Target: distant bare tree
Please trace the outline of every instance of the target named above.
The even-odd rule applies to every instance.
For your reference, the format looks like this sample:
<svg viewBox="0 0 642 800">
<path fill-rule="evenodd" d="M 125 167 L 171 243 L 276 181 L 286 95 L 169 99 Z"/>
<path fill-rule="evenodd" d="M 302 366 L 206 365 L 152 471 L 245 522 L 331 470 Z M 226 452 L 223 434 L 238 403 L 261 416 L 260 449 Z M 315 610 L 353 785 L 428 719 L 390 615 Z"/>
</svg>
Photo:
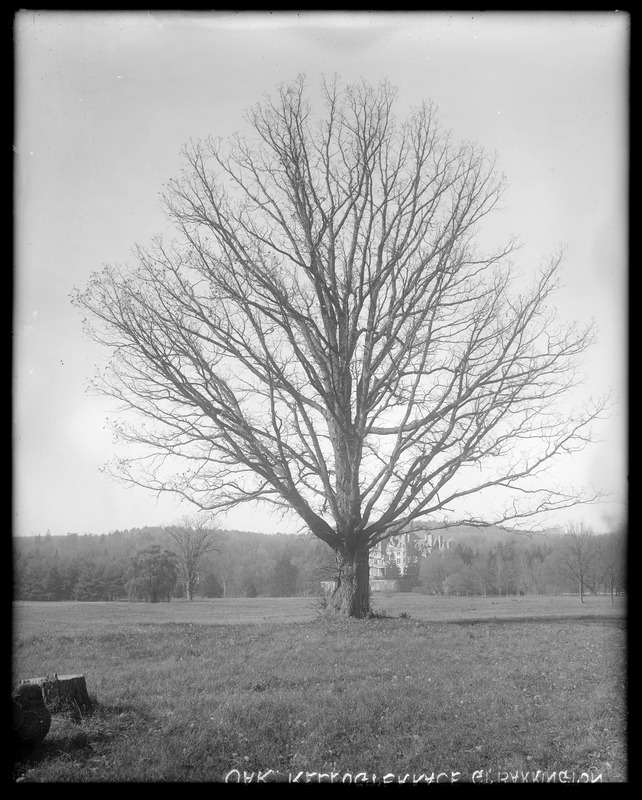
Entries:
<svg viewBox="0 0 642 800">
<path fill-rule="evenodd" d="M 612 605 L 614 601 L 614 592 L 616 587 L 622 588 L 623 579 L 625 574 L 626 554 L 626 544 L 624 532 L 622 530 L 600 537 L 598 544 L 599 550 L 599 569 L 602 579 L 608 587 Z"/>
<path fill-rule="evenodd" d="M 121 441 L 134 445 L 136 458 L 118 460 L 114 473 L 130 483 L 183 496 L 203 509 L 230 509 L 247 501 L 262 501 L 292 512 L 337 554 L 338 582 L 330 607 L 346 615 L 361 617 L 369 612 L 369 548 L 410 524 L 481 492 L 506 493 L 506 502 L 495 500 L 493 517 L 474 513 L 463 521 L 475 525 L 519 520 L 595 498 L 548 482 L 542 472 L 558 456 L 580 451 L 590 439 L 589 423 L 603 411 L 603 403 L 575 413 L 557 406 L 576 383 L 574 366 L 592 340 L 591 329 L 557 323 L 550 302 L 557 285 L 559 254 L 542 267 L 528 292 L 513 291 L 509 261 L 515 243 L 482 253 L 473 241 L 480 222 L 496 207 L 504 188 L 492 161 L 471 144 L 455 146 L 437 124 L 433 107 L 424 103 L 400 123 L 393 113 L 396 92 L 389 86 L 321 84 L 326 116 L 315 123 L 301 78 L 249 111 L 253 142 L 237 135 L 225 146 L 212 138 L 186 147 L 184 174 L 169 183 L 163 201 L 180 238 L 137 248 L 132 268 L 104 267 L 74 299 L 91 316 L 90 334 L 113 351 L 113 359 L 98 385 L 145 421 L 114 426 Z"/>
<path fill-rule="evenodd" d="M 177 557 L 179 568 L 179 573 L 184 585 L 187 599 L 191 601 L 198 579 L 198 572 L 207 554 L 218 549 L 218 534 L 212 526 L 212 520 L 207 517 L 195 515 L 185 517 L 177 523 L 165 528 L 170 547 Z"/>
<path fill-rule="evenodd" d="M 580 603 L 584 603 L 584 594 L 587 578 L 590 574 L 590 570 L 600 553 L 598 540 L 594 533 L 583 525 L 570 525 L 562 539 L 562 548 L 559 559 L 560 566 L 563 572 L 574 582 L 578 589 Z"/>
</svg>

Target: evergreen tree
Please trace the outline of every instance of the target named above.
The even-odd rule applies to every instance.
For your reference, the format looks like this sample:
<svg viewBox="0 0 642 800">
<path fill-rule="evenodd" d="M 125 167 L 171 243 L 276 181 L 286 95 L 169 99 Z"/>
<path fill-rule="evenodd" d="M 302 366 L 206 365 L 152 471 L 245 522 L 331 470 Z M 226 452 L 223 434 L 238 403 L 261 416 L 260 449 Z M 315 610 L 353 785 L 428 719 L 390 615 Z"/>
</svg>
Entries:
<svg viewBox="0 0 642 800">
<path fill-rule="evenodd" d="M 64 590 L 64 585 L 58 566 L 57 561 L 54 561 L 53 565 L 50 566 L 46 574 L 44 585 L 44 595 L 47 600 L 54 601 L 60 600 L 63 598 Z"/>
<path fill-rule="evenodd" d="M 198 584 L 198 594 L 203 597 L 210 598 L 218 598 L 223 597 L 223 588 L 218 579 L 212 571 L 207 571 L 201 578 Z"/>
<path fill-rule="evenodd" d="M 290 556 L 284 553 L 273 567 L 271 575 L 271 595 L 274 597 L 289 597 L 296 594 L 298 569 L 290 560 Z"/>
<path fill-rule="evenodd" d="M 245 584 L 245 597 L 254 598 L 258 596 L 258 592 L 256 587 L 253 582 L 250 581 Z"/>
<path fill-rule="evenodd" d="M 102 572 L 93 561 L 84 564 L 80 571 L 76 584 L 73 591 L 73 599 L 83 601 L 96 601 L 105 599 L 105 584 Z"/>
</svg>

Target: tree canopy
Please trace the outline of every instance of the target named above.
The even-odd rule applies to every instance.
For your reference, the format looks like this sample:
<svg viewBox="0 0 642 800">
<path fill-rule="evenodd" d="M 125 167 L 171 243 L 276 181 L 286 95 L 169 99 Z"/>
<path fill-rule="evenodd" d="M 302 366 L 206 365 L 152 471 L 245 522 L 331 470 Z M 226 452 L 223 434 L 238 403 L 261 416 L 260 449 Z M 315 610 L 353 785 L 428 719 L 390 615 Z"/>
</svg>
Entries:
<svg viewBox="0 0 642 800">
<path fill-rule="evenodd" d="M 562 256 L 556 253 L 540 268 L 527 292 L 511 284 L 512 241 L 486 253 L 475 243 L 479 225 L 497 206 L 505 187 L 492 159 L 472 144 L 455 145 L 438 124 L 434 107 L 424 103 L 401 122 L 394 115 L 396 92 L 389 84 L 344 86 L 337 80 L 320 85 L 325 114 L 315 119 L 302 77 L 252 108 L 246 116 L 253 138 L 237 135 L 225 143 L 213 138 L 191 143 L 184 149 L 185 169 L 167 185 L 163 200 L 177 237 L 137 247 L 133 266 L 105 266 L 74 299 L 89 315 L 89 333 L 112 350 L 113 360 L 100 379 L 100 388 L 136 413 L 132 421 L 116 423 L 117 434 L 136 454 L 117 461 L 115 473 L 127 481 L 158 491 L 172 491 L 204 509 L 227 510 L 247 501 L 261 501 L 292 512 L 338 555 L 338 587 L 335 606 L 348 615 L 367 614 L 367 549 L 414 521 L 457 506 L 474 494 L 493 492 L 493 513 L 462 515 L 462 521 L 474 524 L 514 521 L 590 499 L 583 491 L 546 482 L 542 473 L 558 455 L 577 453 L 590 440 L 590 423 L 603 411 L 604 403 L 572 412 L 558 405 L 576 383 L 575 366 L 593 338 L 591 328 L 560 323 L 550 305 Z"/>
<path fill-rule="evenodd" d="M 147 548 L 142 549 L 131 558 L 127 573 L 127 586 L 130 599 L 154 603 L 162 601 L 169 602 L 178 574 L 175 554 L 170 551 L 161 549 L 160 545 L 152 545 Z"/>
</svg>

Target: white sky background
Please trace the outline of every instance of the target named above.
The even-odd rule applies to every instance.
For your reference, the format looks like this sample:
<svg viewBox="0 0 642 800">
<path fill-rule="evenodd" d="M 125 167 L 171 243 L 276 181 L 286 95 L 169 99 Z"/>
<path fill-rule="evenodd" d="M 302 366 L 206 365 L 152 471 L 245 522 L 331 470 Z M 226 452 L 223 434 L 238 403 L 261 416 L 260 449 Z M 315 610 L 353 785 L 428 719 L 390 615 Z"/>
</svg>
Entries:
<svg viewBox="0 0 642 800">
<path fill-rule="evenodd" d="M 165 523 L 191 510 L 171 499 L 123 487 L 101 474 L 99 468 L 115 454 L 111 434 L 103 427 L 111 409 L 106 399 L 87 394 L 87 382 L 106 353 L 83 336 L 80 317 L 68 300 L 73 286 L 84 287 L 91 273 L 105 263 L 128 262 L 132 246 L 168 229 L 157 198 L 164 184 L 180 171 L 180 148 L 191 138 L 229 134 L 243 127 L 243 111 L 280 83 L 305 72 L 314 91 L 320 75 L 337 73 L 346 82 L 387 78 L 399 88 L 398 117 L 425 98 L 436 102 L 442 126 L 451 130 L 454 140 L 471 139 L 498 156 L 499 170 L 507 175 L 509 186 L 503 207 L 486 232 L 501 241 L 515 232 L 525 244 L 517 263 L 526 276 L 563 243 L 568 247 L 558 308 L 562 318 L 598 322 L 599 342 L 586 362 L 587 386 L 595 396 L 611 391 L 617 403 L 613 417 L 599 428 L 601 442 L 564 465 L 563 475 L 573 483 L 613 491 L 610 503 L 578 509 L 553 521 L 582 520 L 600 531 L 623 514 L 626 495 L 627 408 L 628 86 L 629 18 L 623 13 L 336 13 L 238 14 L 163 12 L 22 12 L 15 20 L 17 117 L 15 150 L 14 483 L 14 533 L 93 533 Z M 250 509 L 219 520 L 229 527 L 267 532 L 291 529 L 262 510 Z"/>
</svg>

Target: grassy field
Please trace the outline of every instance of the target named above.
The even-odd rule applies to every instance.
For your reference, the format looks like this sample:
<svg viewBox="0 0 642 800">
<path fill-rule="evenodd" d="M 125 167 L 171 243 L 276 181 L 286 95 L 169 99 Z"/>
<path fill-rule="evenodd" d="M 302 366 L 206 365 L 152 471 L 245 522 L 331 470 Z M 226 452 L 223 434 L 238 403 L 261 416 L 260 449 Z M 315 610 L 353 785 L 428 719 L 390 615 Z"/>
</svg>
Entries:
<svg viewBox="0 0 642 800">
<path fill-rule="evenodd" d="M 375 597 L 374 607 L 395 617 L 329 622 L 318 617 L 316 600 L 303 598 L 213 600 L 152 605 L 120 603 L 15 603 L 14 608 L 14 680 L 49 674 L 84 674 L 98 707 L 78 724 L 63 715 L 54 715 L 48 736 L 35 752 L 17 762 L 14 775 L 20 782 L 286 781 L 405 782 L 626 781 L 626 744 L 625 630 L 623 605 L 590 596 L 582 606 L 576 598 L 439 598 L 400 594 Z"/>
</svg>

